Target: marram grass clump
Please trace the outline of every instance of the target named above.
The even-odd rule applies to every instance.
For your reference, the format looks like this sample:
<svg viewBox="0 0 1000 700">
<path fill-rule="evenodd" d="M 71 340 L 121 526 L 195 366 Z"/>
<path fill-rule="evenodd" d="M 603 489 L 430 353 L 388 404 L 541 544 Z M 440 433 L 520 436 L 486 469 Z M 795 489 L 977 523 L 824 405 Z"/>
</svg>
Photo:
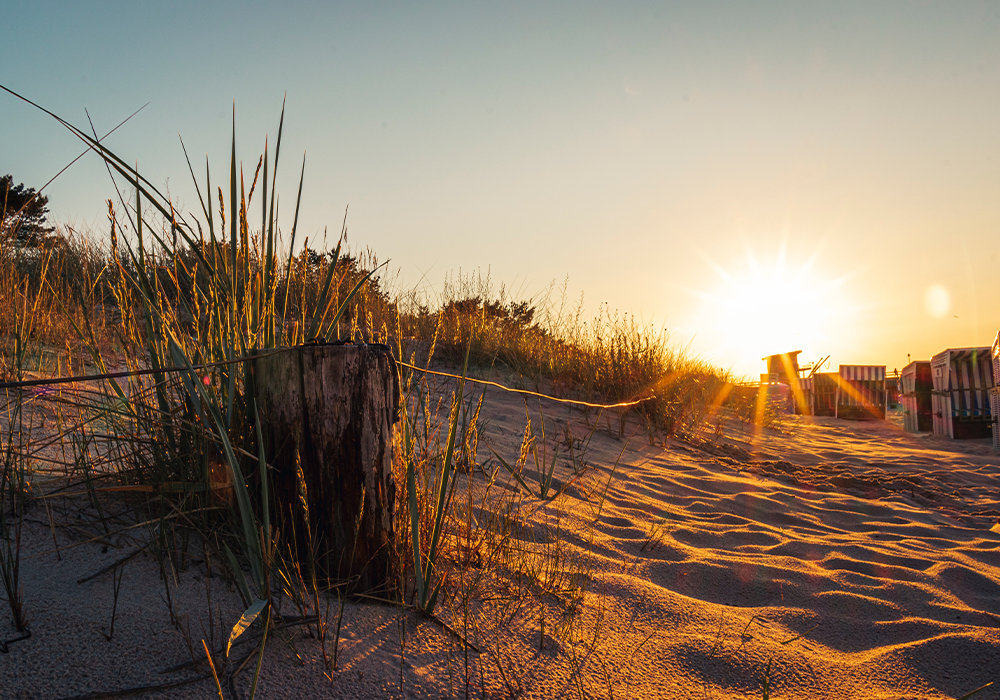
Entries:
<svg viewBox="0 0 1000 700">
<path fill-rule="evenodd" d="M 281 142 L 280 122 L 273 163 L 267 143 L 250 178 L 237 159 L 234 136 L 225 188 L 213 185 L 209 165 L 195 182 L 202 216 L 181 216 L 172 202 L 123 159 L 68 124 L 114 171 L 128 197 L 108 203 L 107 229 L 97 238 L 63 234 L 30 251 L 0 238 L 0 292 L 17 303 L 0 305 L 16 332 L 1 338 L 7 377 L 124 371 L 149 372 L 61 393 L 56 438 L 72 457 L 60 478 L 87 502 L 88 524 L 107 537 L 122 527 L 141 534 L 140 548 L 157 556 L 172 621 L 199 665 L 207 658 L 217 682 L 233 685 L 253 654 L 237 657 L 234 648 L 248 629 L 259 631 L 250 697 L 255 691 L 269 630 L 285 629 L 288 604 L 314 629 L 329 674 L 337 667 L 340 631 L 325 624 L 331 596 L 337 599 L 341 615 L 352 582 L 323 582 L 312 566 L 315 552 L 289 549 L 274 525 L 276 512 L 298 504 L 274 503 L 260 434 L 262 414 L 250 389 L 248 357 L 315 339 L 385 342 L 405 364 L 443 369 L 455 375 L 456 385 L 442 394 L 416 369 L 402 369 L 403 406 L 394 444 L 397 550 L 402 576 L 391 603 L 443 624 L 463 641 L 464 685 L 470 688 L 477 634 L 486 614 L 518 616 L 528 607 L 539 610 L 541 647 L 549 636 L 576 645 L 589 574 L 587 560 L 566 556 L 566 531 L 558 519 L 540 528 L 532 521 L 541 505 L 560 511 L 560 497 L 576 478 L 596 524 L 618 465 L 603 480 L 583 486 L 589 465 L 568 439 L 573 481 L 555 484 L 556 454 L 547 451 L 544 420 L 527 417 L 521 457 L 516 463 L 479 449 L 485 393 L 464 378 L 491 371 L 513 385 L 599 403 L 639 402 L 616 415 L 616 432 L 623 436 L 630 416 L 640 416 L 648 436 L 693 435 L 726 410 L 732 377 L 672 346 L 669 337 L 604 308 L 593 321 L 582 322 L 580 308 L 566 313 L 563 299 L 514 300 L 479 276 L 449 280 L 436 303 L 415 303 L 415 292 L 393 292 L 379 275 L 383 268 L 372 254 L 353 256 L 342 251 L 344 229 L 329 251 L 307 241 L 296 254 L 299 195 L 286 243 L 277 219 L 275 186 Z M 207 567 L 221 568 L 246 608 L 239 619 L 208 621 L 209 643 L 200 644 L 172 607 L 170 582 L 195 548 Z M 18 526 L 26 509 L 50 506 L 31 499 L 43 470 L 25 457 L 38 451 L 14 439 L 14 427 L 29 419 L 14 406 L 4 439 L 3 497 L 16 507 L 3 521 Z M 17 531 L 5 524 L 0 545 L 0 570 L 11 606 L 19 605 Z M 507 664 L 499 645 L 489 648 L 502 675 Z M 30 610 L 12 608 L 18 622 L 30 621 Z M 530 459 L 537 479 L 525 476 Z"/>
</svg>

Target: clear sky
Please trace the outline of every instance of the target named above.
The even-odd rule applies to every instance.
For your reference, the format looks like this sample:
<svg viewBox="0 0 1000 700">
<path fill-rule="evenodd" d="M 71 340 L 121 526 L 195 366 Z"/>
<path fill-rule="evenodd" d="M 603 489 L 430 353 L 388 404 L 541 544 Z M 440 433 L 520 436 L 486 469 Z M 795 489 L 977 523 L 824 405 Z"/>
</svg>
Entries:
<svg viewBox="0 0 1000 700">
<path fill-rule="evenodd" d="M 950 347 L 992 344 L 1000 318 L 1000 2 L 474 3 L 38 2 L 22 3 L 0 26 L 0 81 L 78 125 L 91 118 L 102 133 L 148 101 L 149 105 L 107 142 L 193 212 L 198 206 L 177 137 L 180 133 L 197 165 L 208 153 L 218 185 L 227 170 L 232 106 L 235 99 L 238 151 L 250 178 L 267 134 L 274 140 L 283 96 L 287 107 L 279 186 L 285 230 L 289 228 L 302 152 L 307 152 L 301 231 L 315 240 L 325 225 L 336 231 L 349 203 L 349 244 L 391 259 L 402 284 L 440 288 L 446 274 L 477 269 L 527 297 L 569 277 L 569 296 L 593 314 L 602 303 L 671 332 L 678 343 L 743 375 L 762 372 L 761 355 L 797 348 L 804 362 L 832 354 L 831 363 L 903 365 Z M 37 188 L 82 150 L 60 126 L 7 95 L 0 95 L 0 171 Z M 47 189 L 56 220 L 104 231 L 104 200 L 115 194 L 104 168 L 93 156 L 83 159 Z"/>
</svg>

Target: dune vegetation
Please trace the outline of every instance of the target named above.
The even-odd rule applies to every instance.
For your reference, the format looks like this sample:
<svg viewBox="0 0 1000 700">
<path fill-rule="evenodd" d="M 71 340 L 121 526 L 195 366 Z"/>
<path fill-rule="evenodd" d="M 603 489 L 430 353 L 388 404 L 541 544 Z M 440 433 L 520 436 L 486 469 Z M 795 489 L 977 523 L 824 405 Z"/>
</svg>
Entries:
<svg viewBox="0 0 1000 700">
<path fill-rule="evenodd" d="M 296 232 L 297 210 L 290 226 L 277 220 L 274 211 L 280 132 L 274 155 L 265 149 L 252 173 L 242 171 L 235 147 L 222 187 L 206 173 L 195 177 L 201 211 L 181 214 L 151 182 L 82 131 L 75 131 L 114 171 L 121 198 L 109 199 L 105 228 L 82 232 L 63 227 L 31 246 L 17 239 L 13 225 L 0 226 L 0 381 L 13 382 L 124 372 L 118 379 L 5 387 L 0 456 L 0 573 L 17 637 L 3 643 L 30 644 L 32 609 L 24 604 L 21 540 L 25 519 L 52 524 L 71 521 L 79 540 L 152 555 L 161 573 L 162 598 L 194 664 L 221 688 L 254 696 L 268 638 L 287 640 L 289 627 L 307 625 L 320 648 L 326 674 L 336 671 L 343 601 L 373 596 L 409 615 L 441 624 L 463 644 L 462 691 L 490 684 L 473 676 L 491 672 L 497 685 L 516 695 L 516 681 L 506 675 L 501 643 L 481 632 L 529 601 L 559 610 L 556 624 L 537 617 L 542 640 L 553 623 L 567 658 L 577 659 L 587 643 L 573 626 L 582 613 L 586 563 L 566 560 L 558 526 L 523 544 L 537 504 L 556 502 L 572 482 L 581 489 L 598 520 L 610 478 L 589 479 L 585 440 L 568 436 L 561 456 L 546 446 L 544 418 L 526 416 L 519 458 L 480 447 L 484 391 L 458 377 L 488 379 L 509 387 L 577 401 L 590 429 L 642 440 L 711 440 L 732 427 L 776 419 L 729 375 L 674 346 L 667 332 L 643 327 L 630 316 L 605 308 L 592 320 L 568 302 L 564 285 L 530 299 L 514 299 L 482 274 L 451 277 L 435 299 L 393 287 L 387 266 L 372 252 L 348 253 L 339 241 L 327 249 Z M 402 415 L 393 437 L 399 585 L 379 592 L 356 591 L 351 580 L 323 581 L 314 574 L 312 555 L 288 548 L 272 525 L 275 513 L 290 506 L 273 502 L 246 377 L 250 354 L 319 339 L 387 344 L 401 363 Z M 219 572 L 245 603 L 241 618 L 214 617 L 208 586 L 208 619 L 195 622 L 171 607 L 177 574 L 196 561 Z M 110 568 L 115 592 L 108 637 L 112 636 L 125 558 Z M 443 384 L 421 368 L 454 375 Z M 573 479 L 555 479 L 556 464 L 572 472 Z M 496 662 L 469 663 L 471 650 Z M 405 622 L 400 644 L 400 665 L 406 653 Z M 253 637 L 253 648 L 232 646 Z"/>
</svg>

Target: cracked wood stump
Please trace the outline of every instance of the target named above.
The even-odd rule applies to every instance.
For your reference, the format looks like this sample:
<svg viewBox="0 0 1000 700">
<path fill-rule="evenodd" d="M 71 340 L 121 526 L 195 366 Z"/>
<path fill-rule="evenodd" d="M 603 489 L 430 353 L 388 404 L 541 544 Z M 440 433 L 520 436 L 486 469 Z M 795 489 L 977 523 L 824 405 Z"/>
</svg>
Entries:
<svg viewBox="0 0 1000 700">
<path fill-rule="evenodd" d="M 280 529 L 284 556 L 290 543 L 296 550 L 304 578 L 308 576 L 306 521 L 300 491 L 299 466 L 304 480 L 318 576 L 335 584 L 348 583 L 349 593 L 393 591 L 398 581 L 393 524 L 396 490 L 391 471 L 392 426 L 399 418 L 399 381 L 396 364 L 387 345 L 304 345 L 254 361 L 254 372 L 266 458 L 272 469 L 274 523 Z"/>
</svg>

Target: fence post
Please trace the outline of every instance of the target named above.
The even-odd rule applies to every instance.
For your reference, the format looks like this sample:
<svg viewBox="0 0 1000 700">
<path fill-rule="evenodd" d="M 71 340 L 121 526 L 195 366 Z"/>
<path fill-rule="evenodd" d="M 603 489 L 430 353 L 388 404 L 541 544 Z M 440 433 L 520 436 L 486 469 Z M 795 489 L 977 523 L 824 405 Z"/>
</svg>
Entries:
<svg viewBox="0 0 1000 700">
<path fill-rule="evenodd" d="M 306 525 L 301 500 L 298 466 L 304 479 L 318 575 L 334 584 L 350 581 L 351 592 L 389 592 L 398 582 L 393 525 L 396 490 L 391 467 L 392 427 L 399 417 L 399 378 L 396 365 L 387 345 L 307 344 L 254 360 L 254 378 L 266 458 L 272 469 L 274 523 L 281 531 L 282 547 L 293 544 L 304 571 L 308 557 Z"/>
</svg>

